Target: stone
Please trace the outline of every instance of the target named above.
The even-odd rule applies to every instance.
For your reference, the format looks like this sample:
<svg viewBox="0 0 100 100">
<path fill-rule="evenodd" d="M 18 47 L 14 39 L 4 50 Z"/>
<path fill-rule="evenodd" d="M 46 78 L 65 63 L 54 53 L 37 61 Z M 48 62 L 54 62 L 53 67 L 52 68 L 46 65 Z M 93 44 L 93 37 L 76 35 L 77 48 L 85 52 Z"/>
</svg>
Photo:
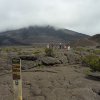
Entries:
<svg viewBox="0 0 100 100">
<path fill-rule="evenodd" d="M 100 72 L 93 72 L 88 75 L 99 79 L 100 79 Z"/>
<path fill-rule="evenodd" d="M 68 52 L 66 56 L 67 56 L 68 62 L 70 64 L 80 64 L 81 63 L 81 59 L 79 55 L 72 52 Z"/>
<path fill-rule="evenodd" d="M 60 64 L 61 63 L 58 59 L 51 57 L 44 57 L 40 59 L 42 60 L 41 61 L 43 65 L 51 65 Z"/>
</svg>

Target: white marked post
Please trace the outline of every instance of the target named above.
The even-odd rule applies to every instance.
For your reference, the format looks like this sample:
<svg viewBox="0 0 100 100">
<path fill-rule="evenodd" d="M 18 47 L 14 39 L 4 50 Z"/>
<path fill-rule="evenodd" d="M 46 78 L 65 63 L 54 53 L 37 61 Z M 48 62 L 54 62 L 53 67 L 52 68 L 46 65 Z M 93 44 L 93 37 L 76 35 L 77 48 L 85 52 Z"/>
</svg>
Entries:
<svg viewBox="0 0 100 100">
<path fill-rule="evenodd" d="M 14 100 L 22 100 L 22 84 L 21 71 L 21 59 L 17 58 L 13 58 L 12 61 L 12 72 L 13 82 L 14 96 Z"/>
</svg>

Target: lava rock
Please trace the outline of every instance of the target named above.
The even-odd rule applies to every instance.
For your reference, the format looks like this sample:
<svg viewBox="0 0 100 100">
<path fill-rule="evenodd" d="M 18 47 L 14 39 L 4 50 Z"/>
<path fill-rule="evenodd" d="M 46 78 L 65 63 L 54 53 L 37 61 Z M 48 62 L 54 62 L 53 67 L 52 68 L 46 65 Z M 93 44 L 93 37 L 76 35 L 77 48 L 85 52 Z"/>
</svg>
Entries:
<svg viewBox="0 0 100 100">
<path fill-rule="evenodd" d="M 43 65 L 51 65 L 60 64 L 61 63 L 58 59 L 51 57 L 44 57 L 40 59 L 42 60 L 41 61 Z"/>
</svg>

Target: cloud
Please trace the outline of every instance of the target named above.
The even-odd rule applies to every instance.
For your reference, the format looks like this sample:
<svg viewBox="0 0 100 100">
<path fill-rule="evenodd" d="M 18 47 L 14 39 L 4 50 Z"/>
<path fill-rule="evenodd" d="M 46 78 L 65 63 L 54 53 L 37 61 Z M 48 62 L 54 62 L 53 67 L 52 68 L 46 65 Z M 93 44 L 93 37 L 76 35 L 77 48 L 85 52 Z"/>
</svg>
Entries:
<svg viewBox="0 0 100 100">
<path fill-rule="evenodd" d="M 100 0 L 8 0 L 0 0 L 0 31 L 10 29 L 19 28 L 28 26 L 33 25 L 50 25 L 55 26 L 61 28 L 65 28 L 70 29 L 83 33 L 91 35 L 98 33 L 100 33 L 100 27 L 99 29 L 100 23 L 100 8 L 99 10 L 100 4 Z"/>
</svg>

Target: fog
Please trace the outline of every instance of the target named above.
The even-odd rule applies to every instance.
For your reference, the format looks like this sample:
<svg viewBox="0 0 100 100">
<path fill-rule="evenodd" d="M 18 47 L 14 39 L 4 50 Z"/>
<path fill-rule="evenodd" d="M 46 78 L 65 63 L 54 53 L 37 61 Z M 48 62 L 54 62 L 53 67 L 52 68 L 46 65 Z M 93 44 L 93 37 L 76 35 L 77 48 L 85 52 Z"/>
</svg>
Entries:
<svg viewBox="0 0 100 100">
<path fill-rule="evenodd" d="M 54 26 L 60 28 L 64 28 L 69 29 L 86 34 L 90 35 L 94 35 L 95 34 L 100 33 L 100 0 L 0 0 L 0 31 L 1 31 L 25 27 L 29 26 L 40 25 L 49 25 Z"/>
</svg>

